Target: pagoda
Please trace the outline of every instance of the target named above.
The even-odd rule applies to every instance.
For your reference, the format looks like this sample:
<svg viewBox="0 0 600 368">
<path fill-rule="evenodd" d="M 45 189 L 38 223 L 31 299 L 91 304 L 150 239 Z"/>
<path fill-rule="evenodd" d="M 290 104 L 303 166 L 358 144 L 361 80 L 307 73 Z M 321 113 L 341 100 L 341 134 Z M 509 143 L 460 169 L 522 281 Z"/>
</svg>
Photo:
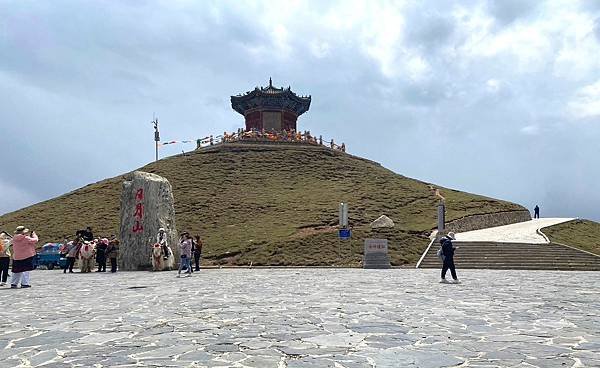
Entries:
<svg viewBox="0 0 600 368">
<path fill-rule="evenodd" d="M 292 92 L 290 87 L 286 88 L 274 88 L 270 77 L 268 87 L 257 87 L 253 90 L 241 95 L 231 96 L 231 104 L 233 109 L 245 117 L 246 131 L 254 130 L 270 132 L 273 131 L 297 131 L 297 118 L 302 114 L 309 110 L 311 100 L 311 96 L 299 96 Z"/>
</svg>

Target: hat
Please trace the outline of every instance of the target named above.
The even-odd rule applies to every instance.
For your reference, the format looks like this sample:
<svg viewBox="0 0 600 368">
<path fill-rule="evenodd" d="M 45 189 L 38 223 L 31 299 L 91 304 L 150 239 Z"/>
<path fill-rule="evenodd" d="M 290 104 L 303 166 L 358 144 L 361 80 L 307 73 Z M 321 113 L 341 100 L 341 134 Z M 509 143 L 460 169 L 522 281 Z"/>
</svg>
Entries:
<svg viewBox="0 0 600 368">
<path fill-rule="evenodd" d="M 29 229 L 28 229 L 23 226 L 18 226 L 15 231 L 14 233 L 17 234 L 25 234 L 29 233 Z"/>
<path fill-rule="evenodd" d="M 163 231 L 164 233 L 165 229 L 161 227 L 160 229 L 159 227 L 159 232 L 162 231 Z"/>
<path fill-rule="evenodd" d="M 456 240 L 455 234 L 454 232 L 450 232 L 446 235 L 453 240 Z"/>
</svg>

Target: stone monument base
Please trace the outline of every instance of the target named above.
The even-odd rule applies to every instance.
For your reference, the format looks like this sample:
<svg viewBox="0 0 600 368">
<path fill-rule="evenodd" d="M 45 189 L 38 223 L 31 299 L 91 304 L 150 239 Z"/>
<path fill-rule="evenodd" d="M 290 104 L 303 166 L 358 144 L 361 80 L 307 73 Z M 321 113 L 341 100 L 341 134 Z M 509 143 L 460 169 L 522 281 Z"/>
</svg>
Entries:
<svg viewBox="0 0 600 368">
<path fill-rule="evenodd" d="M 363 268 L 366 269 L 390 269 L 391 267 L 390 259 L 388 253 L 388 243 L 387 239 L 365 239 L 364 247 Z"/>
</svg>

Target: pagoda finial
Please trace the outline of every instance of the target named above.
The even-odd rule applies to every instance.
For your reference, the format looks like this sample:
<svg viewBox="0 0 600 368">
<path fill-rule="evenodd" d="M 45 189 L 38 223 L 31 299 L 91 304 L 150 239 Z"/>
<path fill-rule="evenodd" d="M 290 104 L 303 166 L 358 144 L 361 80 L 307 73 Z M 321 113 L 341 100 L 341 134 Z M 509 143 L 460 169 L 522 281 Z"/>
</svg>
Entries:
<svg viewBox="0 0 600 368">
<path fill-rule="evenodd" d="M 272 87 L 272 80 L 270 76 L 269 81 L 269 87 Z"/>
</svg>

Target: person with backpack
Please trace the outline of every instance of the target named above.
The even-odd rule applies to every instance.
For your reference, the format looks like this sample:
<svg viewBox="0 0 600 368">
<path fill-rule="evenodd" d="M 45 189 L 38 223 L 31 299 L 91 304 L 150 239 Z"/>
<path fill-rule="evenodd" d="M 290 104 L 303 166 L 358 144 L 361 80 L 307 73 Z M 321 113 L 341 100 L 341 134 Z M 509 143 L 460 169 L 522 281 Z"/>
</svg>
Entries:
<svg viewBox="0 0 600 368">
<path fill-rule="evenodd" d="M 440 283 L 450 283 L 445 277 L 448 270 L 450 270 L 454 283 L 460 283 L 457 276 L 454 263 L 454 251 L 458 248 L 453 245 L 452 241 L 456 239 L 454 232 L 450 232 L 445 236 L 440 239 L 441 248 L 439 253 L 443 261 L 443 264 L 441 274 L 441 279 Z"/>
</svg>

